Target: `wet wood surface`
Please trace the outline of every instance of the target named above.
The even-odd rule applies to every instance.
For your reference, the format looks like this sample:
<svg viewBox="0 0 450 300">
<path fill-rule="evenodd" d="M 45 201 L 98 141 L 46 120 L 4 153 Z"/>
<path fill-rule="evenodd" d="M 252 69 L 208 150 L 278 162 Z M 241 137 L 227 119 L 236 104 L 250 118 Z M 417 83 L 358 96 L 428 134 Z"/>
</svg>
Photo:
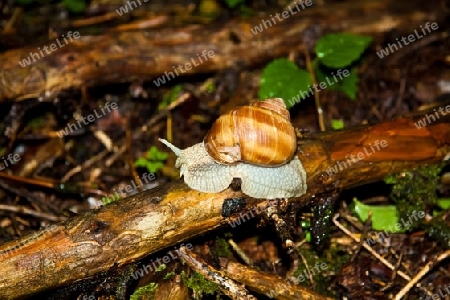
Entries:
<svg viewBox="0 0 450 300">
<path fill-rule="evenodd" d="M 183 66 L 194 59 L 197 65 L 181 75 L 200 73 L 210 73 L 234 67 L 244 68 L 257 66 L 274 58 L 286 55 L 292 51 L 309 45 L 320 36 L 315 31 L 318 27 L 323 33 L 332 32 L 347 32 L 380 37 L 394 28 L 401 31 L 412 32 L 426 22 L 440 22 L 445 15 L 444 11 L 436 10 L 431 3 L 415 0 L 406 2 L 400 1 L 349 1 L 339 4 L 307 7 L 257 34 L 251 33 L 255 26 L 262 26 L 262 21 L 269 19 L 260 16 L 230 21 L 221 24 L 187 25 L 181 27 L 148 29 L 139 31 L 110 31 L 100 36 L 84 36 L 65 43 L 63 39 L 59 41 L 63 46 L 23 68 L 18 63 L 45 46 L 56 43 L 56 40 L 49 40 L 46 44 L 11 50 L 0 55 L 0 101 L 18 101 L 29 98 L 51 99 L 63 90 L 74 89 L 118 82 L 129 82 L 145 80 L 153 80 L 170 72 L 179 65 Z M 202 57 L 205 52 L 213 51 L 214 57 Z M 329 12 L 340 12 L 337 16 Z"/>
<path fill-rule="evenodd" d="M 249 198 L 238 190 L 227 189 L 217 194 L 202 193 L 188 188 L 182 181 L 176 181 L 121 200 L 72 218 L 30 236 L 0 246 L 0 299 L 8 299 L 28 295 L 64 285 L 69 285 L 108 270 L 116 264 L 120 266 L 135 262 L 159 250 L 178 245 L 187 240 L 225 225 L 240 216 L 234 215 L 226 218 L 221 215 L 223 201 L 230 198 L 244 198 L 247 206 L 243 212 L 256 206 L 263 210 L 268 204 L 265 200 Z M 317 195 L 333 188 L 338 190 L 382 179 L 386 175 L 421 165 L 441 162 L 450 152 L 450 114 L 441 114 L 439 119 L 419 129 L 414 123 L 426 117 L 422 114 L 375 125 L 355 128 L 347 130 L 305 135 L 299 142 L 298 155 L 307 172 L 308 193 L 297 199 L 290 199 L 289 203 L 297 203 L 298 207 L 313 205 Z M 365 156 L 357 162 L 348 163 L 350 155 L 358 155 L 361 151 Z M 330 173 L 330 167 L 337 167 L 339 171 Z M 388 145 L 376 147 L 384 140 Z"/>
<path fill-rule="evenodd" d="M 280 300 L 294 300 L 298 299 L 317 300 L 331 300 L 334 298 L 327 297 L 306 288 L 300 285 L 289 282 L 275 275 L 262 272 L 236 262 L 227 261 L 221 260 L 221 267 L 225 273 L 230 275 L 237 281 L 252 290 L 260 294 L 266 295 L 270 295 L 274 298 Z"/>
</svg>

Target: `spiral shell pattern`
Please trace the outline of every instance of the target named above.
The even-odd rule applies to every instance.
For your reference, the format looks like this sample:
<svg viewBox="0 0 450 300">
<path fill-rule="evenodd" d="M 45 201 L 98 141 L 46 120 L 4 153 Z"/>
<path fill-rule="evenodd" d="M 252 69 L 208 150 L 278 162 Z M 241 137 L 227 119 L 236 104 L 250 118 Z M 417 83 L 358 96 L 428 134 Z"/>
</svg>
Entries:
<svg viewBox="0 0 450 300">
<path fill-rule="evenodd" d="M 204 140 L 205 149 L 212 158 L 217 162 L 221 164 L 231 164 L 242 161 L 251 164 L 272 167 L 279 166 L 285 164 L 293 158 L 297 147 L 295 130 L 291 123 L 289 113 L 284 102 L 281 98 L 270 98 L 263 101 L 254 102 L 247 106 L 238 107 L 226 113 L 218 118 L 211 128 Z"/>
</svg>

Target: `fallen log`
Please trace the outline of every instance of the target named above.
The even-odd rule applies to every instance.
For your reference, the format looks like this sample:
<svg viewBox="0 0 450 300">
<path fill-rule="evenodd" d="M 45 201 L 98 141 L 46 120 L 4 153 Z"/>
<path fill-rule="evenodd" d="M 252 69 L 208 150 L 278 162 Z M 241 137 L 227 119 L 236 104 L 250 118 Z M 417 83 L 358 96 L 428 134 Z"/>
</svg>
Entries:
<svg viewBox="0 0 450 300">
<path fill-rule="evenodd" d="M 106 271 L 115 265 L 122 266 L 135 262 L 156 251 L 176 245 L 193 237 L 225 225 L 239 217 L 235 214 L 228 218 L 222 217 L 222 206 L 225 200 L 231 198 L 245 198 L 247 209 L 257 206 L 261 209 L 267 208 L 266 200 L 249 198 L 241 192 L 230 188 L 216 194 L 203 193 L 190 189 L 180 180 L 138 194 L 90 211 L 86 214 L 77 216 L 32 235 L 0 246 L 0 299 L 10 299 L 30 295 L 53 288 L 68 285 Z M 386 175 L 424 164 L 440 163 L 450 152 L 450 113 L 450 104 L 439 115 L 434 111 L 370 126 L 363 126 L 347 130 L 304 135 L 298 142 L 298 156 L 306 170 L 308 189 L 306 195 L 289 201 L 301 207 L 314 204 L 317 195 L 331 188 L 342 189 L 381 179 Z M 425 121 L 424 126 L 418 126 L 417 120 Z M 431 123 L 431 115 L 436 116 Z"/>
<path fill-rule="evenodd" d="M 49 41 L 45 45 L 36 45 L 8 51 L 0 55 L 0 102 L 9 100 L 18 101 L 30 98 L 50 99 L 63 90 L 121 82 L 152 80 L 161 76 L 164 82 L 156 80 L 155 87 L 165 83 L 176 77 L 174 69 L 191 62 L 191 69 L 178 70 L 179 75 L 191 74 L 210 73 L 236 66 L 251 68 L 305 46 L 309 48 L 311 43 L 319 37 L 315 31 L 314 26 L 319 25 L 323 33 L 334 32 L 345 32 L 375 36 L 379 36 L 395 28 L 400 31 L 412 32 L 425 22 L 441 22 L 445 16 L 445 10 L 437 10 L 431 5 L 424 5 L 423 1 L 415 0 L 404 2 L 374 1 L 349 1 L 342 3 L 308 7 L 271 26 L 262 27 L 262 21 L 270 18 L 258 16 L 246 19 L 232 20 L 222 24 L 191 25 L 175 28 L 152 29 L 135 32 L 112 32 L 97 36 L 82 36 L 65 42 L 62 38 Z M 46 54 L 43 47 L 53 45 L 52 52 Z M 263 30 L 253 34 L 256 26 Z M 202 56 L 205 51 L 215 56 Z M 339 12 L 338 20 L 334 12 Z M 27 58 L 31 64 L 23 62 Z M 39 55 L 38 46 L 43 55 Z M 199 55 L 203 58 L 200 64 Z"/>
</svg>

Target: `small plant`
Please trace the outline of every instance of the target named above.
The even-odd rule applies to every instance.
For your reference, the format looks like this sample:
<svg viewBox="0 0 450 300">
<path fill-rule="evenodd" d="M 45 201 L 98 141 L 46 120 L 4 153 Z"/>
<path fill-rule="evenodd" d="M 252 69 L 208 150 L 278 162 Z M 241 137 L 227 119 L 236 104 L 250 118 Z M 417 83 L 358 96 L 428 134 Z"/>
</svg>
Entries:
<svg viewBox="0 0 450 300">
<path fill-rule="evenodd" d="M 301 225 L 302 230 L 305 232 L 305 238 L 308 243 L 311 242 L 311 234 L 310 227 L 311 229 L 311 224 L 309 220 L 302 220 L 300 225 Z"/>
<path fill-rule="evenodd" d="M 175 272 L 170 272 L 166 274 L 163 279 L 170 279 L 176 275 Z"/>
<path fill-rule="evenodd" d="M 353 101 L 356 97 L 357 85 L 359 81 L 355 68 L 341 72 L 341 68 L 347 68 L 352 66 L 361 56 L 372 40 L 372 37 L 347 34 L 329 34 L 321 37 L 315 46 L 316 58 L 312 63 L 316 79 L 316 87 L 312 87 L 311 75 L 306 70 L 298 68 L 296 64 L 284 58 L 277 59 L 269 63 L 262 72 L 260 85 L 259 96 L 262 99 L 273 97 L 282 97 L 286 102 L 288 109 L 307 97 L 308 93 L 318 88 L 322 89 L 326 88 L 337 91 L 342 91 Z"/>
<path fill-rule="evenodd" d="M 166 269 L 167 268 L 166 264 L 160 264 L 155 270 L 155 272 L 160 272 Z"/>
<path fill-rule="evenodd" d="M 181 275 L 184 284 L 191 289 L 200 297 L 204 294 L 208 295 L 212 295 L 217 294 L 215 295 L 219 298 L 216 299 L 219 299 L 221 293 L 219 288 L 216 283 L 209 281 L 204 278 L 202 274 L 196 272 L 192 273 L 190 277 L 187 276 L 184 271 L 182 271 Z"/>
<path fill-rule="evenodd" d="M 313 64 L 316 76 L 317 82 L 328 82 L 327 78 L 334 78 L 334 72 L 338 69 L 349 67 L 356 61 L 359 60 L 363 53 L 372 41 L 372 37 L 347 34 L 328 34 L 319 39 L 315 47 L 317 57 Z M 330 90 L 341 91 L 345 93 L 350 99 L 355 100 L 356 96 L 357 86 L 359 79 L 355 68 L 351 68 L 349 75 L 331 85 L 327 86 Z"/>
<path fill-rule="evenodd" d="M 383 230 L 390 233 L 401 232 L 417 229 L 421 229 L 426 231 L 430 237 L 436 240 L 444 247 L 450 249 L 450 228 L 441 217 L 444 214 L 445 210 L 450 208 L 450 202 L 448 198 L 438 198 L 436 193 L 439 183 L 439 176 L 442 166 L 436 165 L 434 166 L 420 166 L 411 171 L 405 171 L 398 174 L 390 175 L 384 179 L 385 183 L 393 185 L 390 198 L 396 205 L 379 206 L 365 205 L 355 199 L 350 208 L 362 221 L 366 221 L 370 211 L 371 215 L 372 228 L 379 231 Z M 433 217 L 430 221 L 426 221 L 425 215 L 427 211 L 433 210 Z"/>
<path fill-rule="evenodd" d="M 165 152 L 160 152 L 156 146 L 152 146 L 148 152 L 147 150 L 147 154 L 145 158 L 142 157 L 137 159 L 134 164 L 135 166 L 140 167 L 146 167 L 148 171 L 152 173 L 156 173 L 156 172 L 164 167 L 163 161 L 167 159 L 169 153 Z"/>
<path fill-rule="evenodd" d="M 232 257 L 233 254 L 232 253 L 230 249 L 229 243 L 223 238 L 219 237 L 216 237 L 215 242 L 215 246 L 212 251 L 216 257 Z"/>
<path fill-rule="evenodd" d="M 159 104 L 158 106 L 158 110 L 161 110 L 165 108 L 170 104 L 176 100 L 179 96 L 183 89 L 182 85 L 179 84 L 175 86 L 169 91 L 164 94 L 163 99 Z"/>
<path fill-rule="evenodd" d="M 295 103 L 300 101 L 300 98 L 296 98 L 295 102 L 288 100 L 294 98 L 299 95 L 299 91 L 307 91 L 312 83 L 310 75 L 306 70 L 298 68 L 296 64 L 285 58 L 281 58 L 273 61 L 268 64 L 263 71 L 261 78 L 259 94 L 260 99 L 263 99 L 275 97 L 279 97 L 285 100 L 288 109 L 294 105 Z"/>
<path fill-rule="evenodd" d="M 428 166 L 425 165 L 418 167 L 411 171 L 405 171 L 401 173 L 385 177 L 385 183 L 393 185 L 390 197 L 396 205 L 400 217 L 405 218 L 414 211 L 433 211 L 433 216 L 432 220 L 427 222 L 424 218 L 412 224 L 412 228 L 425 229 L 431 238 L 437 240 L 445 249 L 450 249 L 450 227 L 441 217 L 446 211 L 448 203 L 448 199 L 444 198 L 438 198 L 437 192 L 440 181 L 440 173 L 445 162 L 440 165 Z"/>
<path fill-rule="evenodd" d="M 130 297 L 130 300 L 147 300 L 154 299 L 155 293 L 158 285 L 157 284 L 152 282 L 147 285 L 143 287 L 138 288 Z"/>
<path fill-rule="evenodd" d="M 342 120 L 332 119 L 331 121 L 331 125 L 332 129 L 337 130 L 343 129 L 344 127 L 344 122 Z"/>
<path fill-rule="evenodd" d="M 395 227 L 396 224 L 400 224 L 399 219 L 398 212 L 396 206 L 392 205 L 381 206 L 379 205 L 366 205 L 354 198 L 353 203 L 350 207 L 350 210 L 358 216 L 361 221 L 365 222 L 368 218 L 369 213 L 371 213 L 372 228 L 379 231 L 384 230 L 387 232 L 405 232 L 405 229 L 409 228 L 402 228 L 403 230 L 396 230 Z"/>
<path fill-rule="evenodd" d="M 101 199 L 104 205 L 111 203 L 120 199 L 120 197 L 117 193 L 113 195 L 113 198 L 106 197 L 102 197 L 102 199 Z"/>
</svg>

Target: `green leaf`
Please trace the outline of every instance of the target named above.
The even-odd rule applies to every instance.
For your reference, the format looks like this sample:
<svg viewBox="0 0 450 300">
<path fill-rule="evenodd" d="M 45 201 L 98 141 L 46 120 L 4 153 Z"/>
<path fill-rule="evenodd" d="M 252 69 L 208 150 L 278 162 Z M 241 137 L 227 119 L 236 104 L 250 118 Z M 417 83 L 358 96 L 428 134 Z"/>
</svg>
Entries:
<svg viewBox="0 0 450 300">
<path fill-rule="evenodd" d="M 108 204 L 114 201 L 113 199 L 106 197 L 102 197 L 102 198 L 101 200 L 104 205 Z"/>
<path fill-rule="evenodd" d="M 302 220 L 301 223 L 301 227 L 304 228 L 310 228 L 311 224 L 309 220 Z"/>
<path fill-rule="evenodd" d="M 439 199 L 438 199 L 437 203 L 439 207 L 445 210 L 450 208 L 450 198 L 441 198 Z"/>
<path fill-rule="evenodd" d="M 147 166 L 146 166 L 149 172 L 154 173 L 156 173 L 158 170 L 163 168 L 164 166 L 165 165 L 161 162 L 157 161 L 158 162 L 148 162 Z"/>
<path fill-rule="evenodd" d="M 351 210 L 358 215 L 361 221 L 365 222 L 368 218 L 368 214 L 371 210 L 372 214 L 371 220 L 372 222 L 372 228 L 379 231 L 384 230 L 387 232 L 404 232 L 403 228 L 398 231 L 394 228 L 396 224 L 400 224 L 396 206 L 391 205 L 389 206 L 376 206 L 366 205 L 360 202 L 355 198 L 353 200 L 354 204 L 351 206 Z"/>
<path fill-rule="evenodd" d="M 263 99 L 275 97 L 283 98 L 288 109 L 308 96 L 307 93 L 309 91 L 311 83 L 311 78 L 309 73 L 305 70 L 297 68 L 297 65 L 285 58 L 281 58 L 273 61 L 268 64 L 263 71 L 261 77 L 259 94 L 259 98 Z"/>
<path fill-rule="evenodd" d="M 149 172 L 154 173 L 163 168 L 164 166 L 165 165 L 161 162 L 167 159 L 168 155 L 168 153 L 164 152 L 160 152 L 156 146 L 152 146 L 147 152 L 146 157 L 144 158 L 138 158 L 134 163 L 135 166 L 142 167 L 146 167 Z"/>
<path fill-rule="evenodd" d="M 203 293 L 207 295 L 221 294 L 220 290 L 217 284 L 214 282 L 205 279 L 202 274 L 196 272 L 192 273 L 191 273 L 190 277 L 186 276 L 186 275 L 185 271 L 182 271 L 181 274 L 182 280 L 184 284 L 201 296 L 203 295 Z"/>
<path fill-rule="evenodd" d="M 112 198 L 108 197 L 102 197 L 102 199 L 101 199 L 104 205 L 111 203 L 115 201 L 120 200 L 120 196 L 116 194 L 114 194 Z"/>
<path fill-rule="evenodd" d="M 158 150 L 159 149 L 155 146 L 152 146 L 147 152 L 147 159 L 150 160 L 154 160 L 157 154 Z"/>
<path fill-rule="evenodd" d="M 160 264 L 155 270 L 155 272 L 160 272 L 166 269 L 168 267 L 164 264 Z"/>
<path fill-rule="evenodd" d="M 306 232 L 305 238 L 308 243 L 312 242 L 311 241 L 311 232 L 307 231 L 309 232 Z"/>
<path fill-rule="evenodd" d="M 320 62 L 328 67 L 336 69 L 348 66 L 359 58 L 371 42 L 372 38 L 368 36 L 364 36 L 347 34 L 327 34 L 320 38 L 315 47 L 316 53 L 319 58 Z"/>
<path fill-rule="evenodd" d="M 396 176 L 395 174 L 393 175 L 388 175 L 384 178 L 384 182 L 387 184 L 396 184 L 397 182 Z"/>
<path fill-rule="evenodd" d="M 205 86 L 206 91 L 210 93 L 214 93 L 216 91 L 216 87 L 214 83 L 215 82 L 207 82 L 206 87 Z"/>
<path fill-rule="evenodd" d="M 331 122 L 331 127 L 335 130 L 339 130 L 344 128 L 344 122 L 342 120 L 332 119 Z"/>
<path fill-rule="evenodd" d="M 359 81 L 359 76 L 358 78 L 357 72 L 355 68 L 354 68 L 350 70 L 350 75 L 346 77 L 340 82 L 335 86 L 340 88 L 338 89 L 342 91 L 352 100 L 355 100 Z"/>
<path fill-rule="evenodd" d="M 178 84 L 171 89 L 171 90 L 164 94 L 162 102 L 160 102 L 158 106 L 158 110 L 161 110 L 167 107 L 168 105 L 176 100 L 181 92 L 183 91 L 183 86 L 180 84 Z"/>
<path fill-rule="evenodd" d="M 156 153 L 156 158 L 154 159 L 162 161 L 167 159 L 168 157 L 168 153 L 166 152 L 160 152 Z"/>
<path fill-rule="evenodd" d="M 319 87 L 321 83 L 325 83 L 328 89 L 334 91 L 341 91 L 345 93 L 350 99 L 354 100 L 356 97 L 357 89 L 359 81 L 359 78 L 357 74 L 356 68 L 353 68 L 349 71 L 346 69 L 339 71 L 339 73 L 335 70 L 327 68 L 317 63 L 314 66 L 316 78 Z"/>
<path fill-rule="evenodd" d="M 160 152 L 156 146 L 152 146 L 148 152 L 147 153 L 147 160 L 162 161 L 168 158 L 168 153 L 166 152 Z"/>
<path fill-rule="evenodd" d="M 136 300 L 149 299 L 153 299 L 155 293 L 158 286 L 158 284 L 152 282 L 147 285 L 143 287 L 138 288 L 130 297 L 130 300 Z"/>
<path fill-rule="evenodd" d="M 85 0 L 63 0 L 62 2 L 65 7 L 70 11 L 74 13 L 79 13 L 84 12 L 85 8 Z"/>
<path fill-rule="evenodd" d="M 244 0 L 225 0 L 226 5 L 230 8 L 234 8 L 240 4 L 242 4 L 246 1 Z"/>
<path fill-rule="evenodd" d="M 170 272 L 166 274 L 163 279 L 169 279 L 175 276 L 176 275 L 175 272 Z"/>
<path fill-rule="evenodd" d="M 140 167 L 147 167 L 147 163 L 148 163 L 147 159 L 140 157 L 142 158 L 138 158 L 134 163 L 135 166 Z"/>
</svg>

